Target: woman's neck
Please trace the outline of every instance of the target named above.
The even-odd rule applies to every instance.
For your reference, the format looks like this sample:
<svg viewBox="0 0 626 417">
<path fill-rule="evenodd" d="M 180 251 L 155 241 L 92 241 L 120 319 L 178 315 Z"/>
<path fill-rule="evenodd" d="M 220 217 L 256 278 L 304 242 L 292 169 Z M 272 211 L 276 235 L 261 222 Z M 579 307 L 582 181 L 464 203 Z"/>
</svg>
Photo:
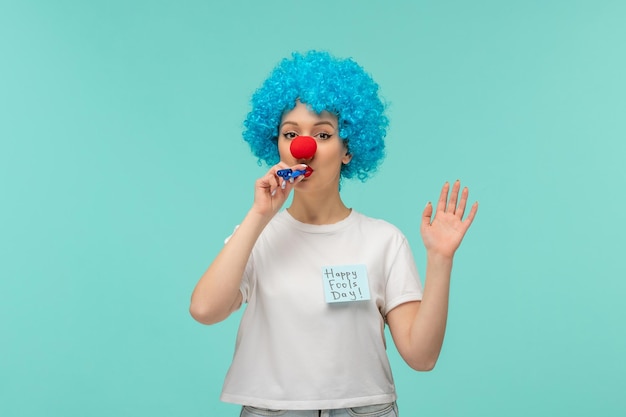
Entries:
<svg viewBox="0 0 626 417">
<path fill-rule="evenodd" d="M 319 196 L 307 194 L 303 195 L 299 193 L 294 193 L 292 204 L 287 210 L 293 218 L 303 223 L 319 225 L 329 224 L 333 224 L 345 219 L 350 215 L 351 209 L 345 206 L 338 192 L 332 196 Z"/>
</svg>

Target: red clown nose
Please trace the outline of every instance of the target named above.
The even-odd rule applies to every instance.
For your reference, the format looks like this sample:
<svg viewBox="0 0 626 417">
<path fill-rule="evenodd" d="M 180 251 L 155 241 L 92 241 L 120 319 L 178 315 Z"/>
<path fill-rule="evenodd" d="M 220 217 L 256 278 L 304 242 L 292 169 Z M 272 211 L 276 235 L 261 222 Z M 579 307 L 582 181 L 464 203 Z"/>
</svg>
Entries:
<svg viewBox="0 0 626 417">
<path fill-rule="evenodd" d="M 315 153 L 317 148 L 317 144 L 316 140 L 312 137 L 308 136 L 296 136 L 291 143 L 290 147 L 290 151 L 293 157 L 297 159 L 309 159 L 313 157 Z"/>
</svg>

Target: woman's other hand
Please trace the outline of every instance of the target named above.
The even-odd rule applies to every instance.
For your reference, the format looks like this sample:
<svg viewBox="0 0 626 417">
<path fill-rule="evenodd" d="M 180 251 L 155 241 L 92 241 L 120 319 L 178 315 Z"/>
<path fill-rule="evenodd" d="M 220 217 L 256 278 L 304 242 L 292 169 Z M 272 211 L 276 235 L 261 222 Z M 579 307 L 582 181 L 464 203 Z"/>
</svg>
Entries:
<svg viewBox="0 0 626 417">
<path fill-rule="evenodd" d="M 450 184 L 446 182 L 443 187 L 437 204 L 435 213 L 433 219 L 433 205 L 429 202 L 423 212 L 421 227 L 421 233 L 427 252 L 431 255 L 436 255 L 448 258 L 452 258 L 475 217 L 478 207 L 477 201 L 472 205 L 469 213 L 465 219 L 463 218 L 467 203 L 468 195 L 468 188 L 464 187 L 461 193 L 459 201 L 460 181 L 457 181 L 453 184 L 449 199 Z"/>
</svg>

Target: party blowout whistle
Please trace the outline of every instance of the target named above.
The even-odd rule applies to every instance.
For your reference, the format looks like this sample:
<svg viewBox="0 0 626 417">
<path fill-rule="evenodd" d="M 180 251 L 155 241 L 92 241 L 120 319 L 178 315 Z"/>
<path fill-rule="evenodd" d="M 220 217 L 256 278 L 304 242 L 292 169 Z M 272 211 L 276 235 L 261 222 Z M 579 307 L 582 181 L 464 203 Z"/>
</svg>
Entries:
<svg viewBox="0 0 626 417">
<path fill-rule="evenodd" d="M 277 171 L 276 174 L 282 178 L 286 181 L 292 182 L 301 175 L 303 175 L 306 177 L 310 176 L 313 171 L 313 169 L 307 166 L 307 168 L 303 170 L 282 169 Z"/>
</svg>

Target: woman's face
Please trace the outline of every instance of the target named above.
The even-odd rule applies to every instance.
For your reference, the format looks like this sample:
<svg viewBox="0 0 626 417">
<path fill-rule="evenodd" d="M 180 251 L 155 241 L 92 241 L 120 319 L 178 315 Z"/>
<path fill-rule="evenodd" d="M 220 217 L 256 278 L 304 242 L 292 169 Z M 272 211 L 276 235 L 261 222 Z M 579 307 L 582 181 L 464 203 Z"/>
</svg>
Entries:
<svg viewBox="0 0 626 417">
<path fill-rule="evenodd" d="M 331 113 L 324 111 L 319 114 L 309 110 L 305 104 L 298 101 L 293 109 L 283 115 L 279 129 L 278 148 L 281 161 L 291 166 L 300 163 L 304 163 L 313 168 L 313 174 L 299 182 L 296 188 L 301 190 L 310 189 L 322 189 L 326 187 L 334 187 L 335 191 L 338 187 L 342 165 L 347 163 L 352 159 L 343 141 L 338 134 L 338 121 L 336 116 Z M 309 159 L 295 159 L 290 152 L 291 141 L 298 136 L 310 136 L 316 139 L 317 149 L 313 157 Z"/>
</svg>

